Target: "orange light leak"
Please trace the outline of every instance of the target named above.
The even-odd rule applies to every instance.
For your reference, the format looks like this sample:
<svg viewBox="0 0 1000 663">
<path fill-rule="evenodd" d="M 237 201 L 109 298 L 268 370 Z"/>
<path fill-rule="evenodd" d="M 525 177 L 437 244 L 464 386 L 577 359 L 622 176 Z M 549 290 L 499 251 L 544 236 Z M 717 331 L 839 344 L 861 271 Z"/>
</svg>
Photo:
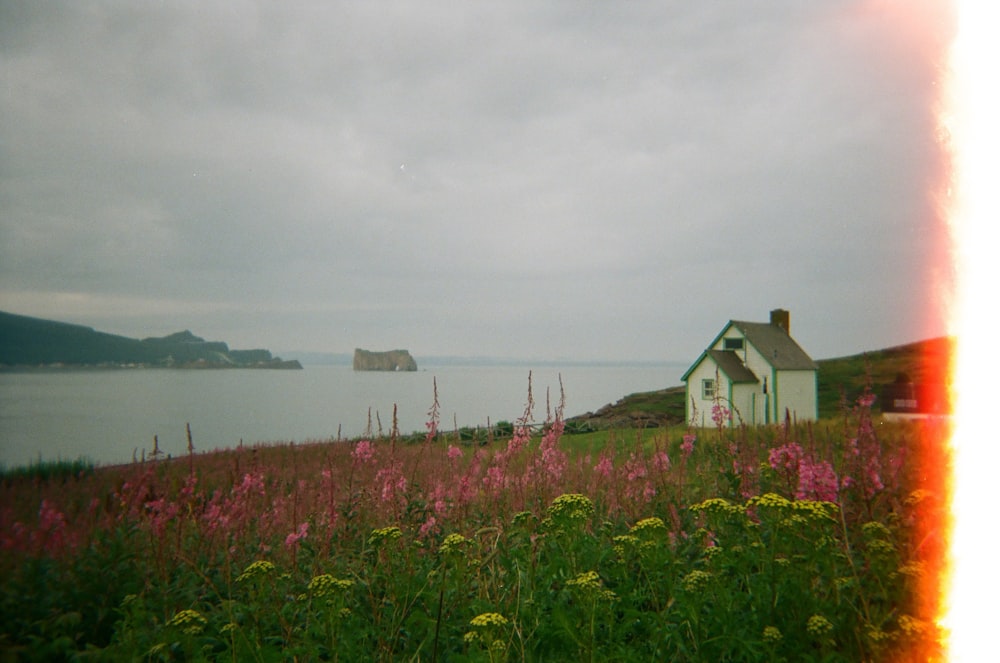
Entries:
<svg viewBox="0 0 1000 663">
<path fill-rule="evenodd" d="M 949 212 L 957 289 L 952 304 L 950 333 L 958 339 L 952 384 L 955 416 L 950 451 L 952 462 L 950 551 L 947 568 L 942 576 L 943 603 L 940 624 L 945 630 L 945 648 L 948 661 L 985 661 L 996 655 L 998 582 L 998 523 L 996 501 L 1000 480 L 1000 428 L 996 415 L 996 326 L 1000 277 L 1000 248 L 997 241 L 1000 216 L 1000 95 L 996 65 L 1000 60 L 997 33 L 1000 4 L 994 0 L 956 0 L 957 32 L 949 55 L 950 81 L 943 122 L 951 139 L 952 181 Z"/>
</svg>

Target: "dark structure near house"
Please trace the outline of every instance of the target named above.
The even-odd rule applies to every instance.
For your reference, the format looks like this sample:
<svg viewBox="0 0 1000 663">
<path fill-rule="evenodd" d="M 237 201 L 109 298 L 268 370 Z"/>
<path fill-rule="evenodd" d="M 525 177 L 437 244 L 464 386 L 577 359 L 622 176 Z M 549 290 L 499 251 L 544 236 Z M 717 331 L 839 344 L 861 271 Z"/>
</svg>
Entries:
<svg viewBox="0 0 1000 663">
<path fill-rule="evenodd" d="M 880 395 L 879 403 L 882 413 L 888 418 L 919 418 L 937 416 L 945 416 L 950 414 L 950 403 L 946 386 L 939 384 L 913 383 L 906 374 L 900 373 L 893 383 L 884 386 Z"/>
</svg>

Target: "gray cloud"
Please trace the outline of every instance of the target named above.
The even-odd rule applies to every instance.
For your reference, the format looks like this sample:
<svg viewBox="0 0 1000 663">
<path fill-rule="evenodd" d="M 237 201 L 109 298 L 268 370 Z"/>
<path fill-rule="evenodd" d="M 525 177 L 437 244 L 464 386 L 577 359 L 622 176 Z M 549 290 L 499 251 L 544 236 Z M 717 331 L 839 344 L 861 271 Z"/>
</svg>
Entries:
<svg viewBox="0 0 1000 663">
<path fill-rule="evenodd" d="M 419 354 L 483 354 L 528 357 L 688 359 L 730 318 L 763 319 L 769 307 L 791 308 L 795 336 L 818 357 L 847 354 L 942 332 L 928 312 L 941 231 L 933 194 L 945 171 L 934 114 L 946 21 L 926 7 L 895 8 L 860 2 L 771 2 L 746 8 L 708 3 L 619 3 L 613 7 L 552 1 L 528 3 L 301 3 L 29 4 L 0 7 L 0 52 L 5 90 L 0 97 L 0 307 L 139 336 L 186 328 L 239 345 L 345 351 L 357 346 L 404 346 Z"/>
</svg>

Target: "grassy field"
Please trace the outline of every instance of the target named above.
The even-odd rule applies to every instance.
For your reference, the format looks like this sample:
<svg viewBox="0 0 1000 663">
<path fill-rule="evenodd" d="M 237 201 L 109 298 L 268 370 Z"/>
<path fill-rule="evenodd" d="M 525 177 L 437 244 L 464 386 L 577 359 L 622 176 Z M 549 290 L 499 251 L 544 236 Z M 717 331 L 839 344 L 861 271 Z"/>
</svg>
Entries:
<svg viewBox="0 0 1000 663">
<path fill-rule="evenodd" d="M 438 431 L 436 402 L 430 409 L 426 436 L 417 440 L 397 436 L 337 443 L 249 447 L 118 467 L 7 473 L 0 485 L 0 660 L 423 661 L 920 661 L 937 652 L 935 573 L 943 554 L 942 520 L 947 504 L 941 469 L 945 426 L 939 422 L 882 424 L 872 413 L 873 398 L 863 391 L 835 417 L 817 423 L 749 429 L 638 428 L 567 434 L 560 410 L 537 431 L 530 390 L 523 416 L 503 439 L 471 440 Z"/>
</svg>

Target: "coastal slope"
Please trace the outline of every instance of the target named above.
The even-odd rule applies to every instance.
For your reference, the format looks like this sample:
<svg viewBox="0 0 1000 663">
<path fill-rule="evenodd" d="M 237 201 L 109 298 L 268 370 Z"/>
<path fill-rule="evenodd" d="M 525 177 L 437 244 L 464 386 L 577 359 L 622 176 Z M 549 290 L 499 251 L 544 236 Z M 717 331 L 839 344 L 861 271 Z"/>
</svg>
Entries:
<svg viewBox="0 0 1000 663">
<path fill-rule="evenodd" d="M 68 368 L 87 367 L 255 368 L 302 369 L 301 364 L 295 360 L 285 361 L 264 349 L 232 350 L 222 341 L 207 341 L 186 330 L 165 336 L 137 339 L 98 331 L 86 326 L 26 316 L 0 311 L 0 367 Z"/>
</svg>

